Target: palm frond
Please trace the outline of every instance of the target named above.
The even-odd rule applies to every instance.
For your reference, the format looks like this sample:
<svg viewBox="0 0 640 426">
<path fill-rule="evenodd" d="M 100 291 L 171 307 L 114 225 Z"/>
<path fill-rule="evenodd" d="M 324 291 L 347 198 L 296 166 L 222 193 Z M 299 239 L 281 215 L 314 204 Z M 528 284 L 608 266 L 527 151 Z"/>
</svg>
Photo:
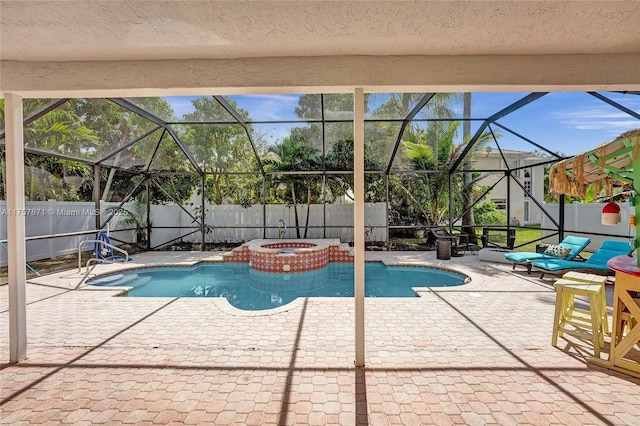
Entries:
<svg viewBox="0 0 640 426">
<path fill-rule="evenodd" d="M 432 147 L 423 143 L 417 143 L 406 141 L 403 142 L 403 154 L 413 165 L 417 170 L 428 170 L 433 168 L 434 162 L 434 155 Z"/>
</svg>

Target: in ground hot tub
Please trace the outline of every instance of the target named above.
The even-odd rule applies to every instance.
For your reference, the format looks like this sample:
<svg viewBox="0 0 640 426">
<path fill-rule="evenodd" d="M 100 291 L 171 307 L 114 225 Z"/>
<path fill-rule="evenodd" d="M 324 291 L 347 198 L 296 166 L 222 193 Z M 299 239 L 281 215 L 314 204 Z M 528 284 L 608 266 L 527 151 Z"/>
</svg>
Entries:
<svg viewBox="0 0 640 426">
<path fill-rule="evenodd" d="M 274 242 L 252 245 L 249 247 L 250 257 L 250 266 L 256 270 L 266 272 L 304 272 L 316 270 L 326 267 L 329 262 L 329 245 L 327 244 L 283 240 L 283 241 Z"/>
<path fill-rule="evenodd" d="M 253 269 L 264 272 L 274 272 L 278 273 L 314 271 L 325 267 L 330 263 L 353 263 L 353 255 L 348 244 L 342 244 L 338 238 L 328 239 L 309 239 L 303 240 L 291 239 L 287 240 L 269 239 L 258 239 L 247 242 L 223 255 L 224 261 L 228 263 L 249 263 Z"/>
</svg>

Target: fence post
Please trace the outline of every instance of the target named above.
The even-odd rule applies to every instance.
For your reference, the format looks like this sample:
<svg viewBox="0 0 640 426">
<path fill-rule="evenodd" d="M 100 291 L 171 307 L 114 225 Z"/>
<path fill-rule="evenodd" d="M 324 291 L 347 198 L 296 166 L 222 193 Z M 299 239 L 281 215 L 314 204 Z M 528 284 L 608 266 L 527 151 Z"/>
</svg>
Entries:
<svg viewBox="0 0 640 426">
<path fill-rule="evenodd" d="M 572 203 L 573 215 L 573 220 L 572 229 L 575 230 L 582 229 L 580 228 L 580 224 L 579 205 L 582 204 L 576 201 Z"/>
<path fill-rule="evenodd" d="M 563 240 L 564 239 L 565 223 L 565 210 L 566 206 L 565 201 L 565 196 L 564 194 L 560 194 L 559 199 L 559 231 L 558 238 L 559 242 Z"/>
<path fill-rule="evenodd" d="M 47 213 L 48 217 L 48 230 L 49 235 L 53 235 L 55 230 L 54 228 L 55 224 L 55 218 L 57 214 L 56 201 L 55 199 L 48 200 L 49 204 Z M 56 254 L 54 245 L 55 239 L 49 239 L 49 247 L 50 257 L 51 261 L 56 259 Z"/>
</svg>

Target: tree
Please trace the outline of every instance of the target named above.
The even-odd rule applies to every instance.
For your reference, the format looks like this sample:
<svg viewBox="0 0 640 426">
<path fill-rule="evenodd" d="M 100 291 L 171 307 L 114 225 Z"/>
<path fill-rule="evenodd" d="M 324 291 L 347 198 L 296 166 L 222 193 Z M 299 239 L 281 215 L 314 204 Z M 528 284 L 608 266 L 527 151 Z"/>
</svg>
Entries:
<svg viewBox="0 0 640 426">
<path fill-rule="evenodd" d="M 304 141 L 292 135 L 280 143 L 270 147 L 268 152 L 263 158 L 265 169 L 272 172 L 307 171 L 317 170 L 319 165 L 318 154 L 317 150 L 304 144 Z M 304 238 L 307 237 L 308 226 L 310 214 L 310 206 L 314 200 L 318 202 L 321 191 L 321 181 L 319 185 L 317 176 L 305 175 L 274 174 L 273 186 L 277 191 L 281 186 L 289 195 L 288 199 L 293 206 L 297 239 L 301 238 L 300 231 L 299 217 L 297 207 L 297 203 L 304 203 L 304 196 L 306 195 L 307 212 L 305 225 Z"/>
<path fill-rule="evenodd" d="M 460 145 L 455 145 L 455 139 L 460 122 L 453 120 L 442 133 L 439 127 L 426 130 L 418 129 L 404 134 L 406 138 L 403 142 L 403 155 L 415 170 L 431 170 L 437 173 L 425 174 L 418 174 L 412 179 L 417 183 L 411 186 L 416 189 L 412 191 L 405 184 L 401 187 L 408 195 L 413 207 L 425 215 L 430 225 L 438 225 L 442 223 L 449 208 L 449 165 L 456 160 L 470 141 L 465 139 Z M 480 137 L 474 146 L 467 155 L 473 156 L 476 152 L 492 140 L 493 136 L 485 131 Z M 452 194 L 460 194 L 464 192 L 465 184 L 458 173 L 452 177 Z M 473 186 L 477 180 L 472 180 L 468 185 Z"/>
<path fill-rule="evenodd" d="M 346 196 L 352 200 L 353 183 L 353 179 L 352 175 L 336 174 L 331 174 L 330 171 L 348 171 L 353 169 L 354 144 L 353 140 L 341 140 L 332 145 L 332 149 L 325 155 L 325 167 L 328 172 L 326 176 L 326 195 L 330 197 L 328 201 L 332 202 L 337 198 L 341 196 Z M 378 181 L 369 177 L 366 181 L 365 190 L 366 190 L 365 199 L 379 198 L 371 192 L 375 192 L 381 188 L 374 188 L 373 183 Z M 376 162 L 374 158 L 365 156 L 365 170 L 380 170 L 383 166 L 381 162 Z"/>
<path fill-rule="evenodd" d="M 115 103 L 105 99 L 74 99 L 69 106 L 80 116 L 87 127 L 91 129 L 99 136 L 102 143 L 101 149 L 86 153 L 87 157 L 93 159 L 100 159 L 126 144 L 140 137 L 158 125 L 144 117 L 126 109 Z M 103 186 L 101 199 L 105 201 L 112 197 L 111 192 L 120 190 L 117 186 L 123 182 L 118 172 L 119 167 L 125 168 L 135 172 L 143 172 L 149 163 L 158 143 L 161 132 L 157 132 L 138 141 L 135 144 L 106 160 L 102 165 L 110 168 Z M 167 101 L 162 98 L 136 98 L 134 104 L 154 114 L 159 114 L 166 118 L 173 117 L 173 110 Z"/>
<path fill-rule="evenodd" d="M 322 153 L 323 146 L 322 141 L 323 134 L 325 139 L 325 148 L 328 152 L 334 143 L 347 140 L 353 140 L 353 94 L 345 93 L 341 94 L 330 94 L 320 95 L 314 94 L 302 95 L 298 100 L 298 105 L 294 110 L 295 115 L 302 120 L 318 120 L 322 118 L 326 120 L 338 120 L 324 123 L 324 134 L 321 125 L 311 124 L 293 129 L 292 134 L 296 133 L 300 140 L 304 140 L 307 145 L 313 147 Z M 365 93 L 365 115 L 368 111 L 368 101 L 372 95 Z"/>
<path fill-rule="evenodd" d="M 231 122 L 227 124 L 210 124 L 188 125 L 183 126 L 180 137 L 188 147 L 199 166 L 208 172 L 213 172 L 212 176 L 208 174 L 205 195 L 208 201 L 215 204 L 222 204 L 231 193 L 224 185 L 225 177 L 225 172 L 236 171 L 258 171 L 257 161 L 246 132 L 242 125 L 238 123 Z M 228 112 L 212 97 L 203 97 L 192 100 L 195 112 L 183 115 L 184 121 L 222 121 L 231 120 Z M 242 118 L 248 121 L 250 117 L 246 111 L 237 107 L 237 103 L 231 99 L 225 98 L 228 103 L 235 109 Z"/>
<path fill-rule="evenodd" d="M 442 176 L 436 175 L 417 175 L 409 173 L 393 174 L 389 176 L 389 184 L 390 194 L 389 199 L 392 225 L 414 225 L 430 221 L 426 201 L 430 192 L 424 185 L 430 182 L 434 186 L 434 181 Z M 374 122 L 375 125 L 382 124 L 382 126 L 374 126 L 378 132 L 374 141 L 386 141 L 383 151 L 378 145 L 376 157 L 386 163 L 393 160 L 392 170 L 428 170 L 425 165 L 418 165 L 422 161 L 416 158 L 417 164 L 403 153 L 404 148 L 398 151 L 394 159 L 389 158 L 400 131 L 400 123 Z M 383 119 L 405 119 L 420 101 L 424 98 L 425 94 L 415 93 L 394 93 L 387 96 L 385 101 L 371 113 L 372 117 Z M 439 154 L 438 139 L 447 129 L 448 121 L 432 121 L 426 122 L 410 121 L 401 136 L 403 142 L 411 142 L 422 143 L 428 138 L 431 142 L 436 161 Z M 459 98 L 458 94 L 439 93 L 433 96 L 425 106 L 417 113 L 416 118 L 434 120 L 443 119 L 448 120 L 455 116 L 452 106 Z M 435 194 L 437 198 L 443 194 Z M 422 193 L 423 189 L 427 192 Z"/>
<path fill-rule="evenodd" d="M 59 107 L 51 111 L 29 124 L 25 129 L 25 146 L 53 154 L 58 154 L 68 157 L 83 158 L 84 152 L 100 149 L 101 142 L 95 132 L 85 126 L 78 115 L 66 108 Z M 28 197 L 32 200 L 40 200 L 44 201 L 49 198 L 66 199 L 77 199 L 77 187 L 70 191 L 67 182 L 70 174 L 78 176 L 83 180 L 90 180 L 93 172 L 92 168 L 87 163 L 38 154 L 25 155 L 25 164 L 29 174 L 26 180 L 28 184 Z M 59 183 L 54 181 L 55 174 L 61 177 Z"/>
<path fill-rule="evenodd" d="M 454 144 L 453 140 L 458 127 L 457 122 L 453 122 L 443 134 L 436 134 L 432 138 L 426 130 L 418 129 L 405 133 L 405 140 L 403 140 L 402 154 L 414 170 L 434 171 L 438 173 L 426 174 L 417 174 L 404 181 L 400 188 L 405 191 L 409 201 L 409 205 L 418 210 L 430 225 L 439 225 L 442 221 L 449 206 L 448 199 L 448 175 L 446 171 L 454 150 Z"/>
<path fill-rule="evenodd" d="M 463 205 L 462 224 L 461 231 L 469 236 L 468 243 L 477 245 L 477 237 L 474 220 L 473 197 L 473 192 L 474 188 L 472 184 L 473 178 L 471 171 L 464 171 L 464 183 L 462 195 Z M 468 142 L 471 138 L 471 93 L 465 92 L 463 95 L 463 116 L 465 120 L 463 123 L 463 140 Z M 463 161 L 463 169 L 468 170 L 472 167 L 471 155 L 467 155 Z"/>
</svg>

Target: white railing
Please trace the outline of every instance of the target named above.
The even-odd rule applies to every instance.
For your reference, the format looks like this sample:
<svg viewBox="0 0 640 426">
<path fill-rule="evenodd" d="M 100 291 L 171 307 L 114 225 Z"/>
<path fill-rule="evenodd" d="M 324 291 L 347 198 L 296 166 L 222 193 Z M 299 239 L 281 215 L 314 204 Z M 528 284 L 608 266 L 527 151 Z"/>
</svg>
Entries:
<svg viewBox="0 0 640 426">
<path fill-rule="evenodd" d="M 82 248 L 85 243 L 91 243 L 93 244 L 98 243 L 102 246 L 107 247 L 118 252 L 123 254 L 125 261 L 129 260 L 128 252 L 102 240 L 85 240 L 80 242 L 78 246 L 78 272 L 81 273 L 82 267 L 82 258 L 81 260 L 82 252 Z M 114 261 L 109 259 L 99 258 L 93 257 L 87 261 L 86 266 L 86 272 L 88 275 L 89 267 L 92 262 L 96 263 L 100 263 L 104 262 L 109 263 L 113 263 Z"/>
</svg>

